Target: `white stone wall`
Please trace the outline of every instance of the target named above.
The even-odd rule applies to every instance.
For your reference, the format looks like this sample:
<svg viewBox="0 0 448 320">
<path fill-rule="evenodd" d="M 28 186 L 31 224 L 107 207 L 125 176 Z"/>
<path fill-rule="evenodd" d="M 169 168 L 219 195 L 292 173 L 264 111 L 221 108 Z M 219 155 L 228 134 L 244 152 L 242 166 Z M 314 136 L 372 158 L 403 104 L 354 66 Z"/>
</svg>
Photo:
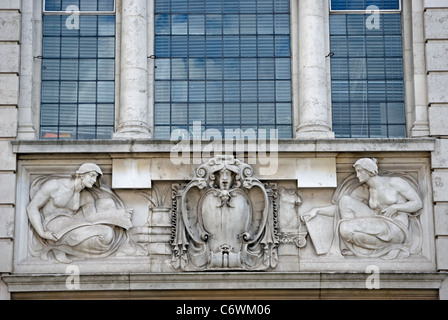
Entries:
<svg viewBox="0 0 448 320">
<path fill-rule="evenodd" d="M 19 80 L 21 23 L 20 0 L 6 0 L 0 2 L 0 258 L 0 299 L 9 299 L 9 294 L 4 283 L 1 278 L 2 274 L 13 272 L 13 242 L 15 207 L 16 171 L 16 157 L 12 151 L 12 147 L 9 141 L 15 139 L 17 134 L 18 103 L 19 95 Z"/>
<path fill-rule="evenodd" d="M 364 156 L 379 156 L 396 166 L 396 151 L 403 152 L 403 170 L 409 169 L 407 159 L 414 152 L 425 155 L 416 159 L 424 164 L 417 170 L 429 183 L 424 185 L 428 192 L 428 206 L 435 205 L 428 212 L 435 215 L 427 218 L 426 230 L 433 230 L 425 240 L 428 263 L 422 264 L 421 271 L 440 272 L 441 278 L 448 269 L 448 5 L 446 0 L 406 0 L 405 9 L 414 14 L 408 21 L 414 29 L 407 51 L 413 62 L 406 74 L 414 84 L 411 94 L 415 99 L 415 106 L 408 107 L 408 113 L 413 113 L 410 118 L 414 120 L 412 137 L 427 136 L 429 123 L 429 136 L 436 139 L 434 152 L 421 140 L 406 139 L 398 143 L 376 141 L 370 142 L 346 139 L 342 140 L 311 140 L 317 137 L 331 138 L 329 103 L 325 96 L 325 87 L 320 85 L 326 79 L 326 62 L 316 56 L 307 56 L 303 49 L 304 43 L 323 49 L 327 42 L 311 35 L 308 28 L 323 36 L 328 25 L 324 16 L 316 15 L 316 12 L 328 11 L 324 1 L 312 1 L 292 0 L 293 13 L 292 22 L 293 59 L 295 115 L 294 124 L 297 128 L 299 138 L 312 138 L 308 140 L 301 140 L 297 147 L 287 144 L 279 145 L 281 174 L 277 176 L 278 180 L 297 180 L 294 166 L 290 166 L 288 156 L 294 165 L 298 159 L 332 154 L 332 162 L 337 156 L 344 175 L 351 173 L 353 159 Z M 70 169 L 83 161 L 93 161 L 105 166 L 109 177 L 128 161 L 147 164 L 148 159 L 130 159 L 137 154 L 143 158 L 149 154 L 153 168 L 150 178 L 159 183 L 184 178 L 182 169 L 173 169 L 167 161 L 170 146 L 135 142 L 111 141 L 103 144 L 51 143 L 34 144 L 25 142 L 11 144 L 12 140 L 35 139 L 39 114 L 39 94 L 32 82 L 38 78 L 40 61 L 33 58 L 39 50 L 38 27 L 41 12 L 33 12 L 32 5 L 36 0 L 0 0 L 0 299 L 10 298 L 9 290 L 5 282 L 12 283 L 17 280 L 25 292 L 30 279 L 45 288 L 48 283 L 38 277 L 18 279 L 7 278 L 16 271 L 14 267 L 22 253 L 13 251 L 20 246 L 13 242 L 19 226 L 27 226 L 24 211 L 16 212 L 16 208 L 23 209 L 27 199 L 22 203 L 15 199 L 22 199 L 29 185 L 22 185 L 23 175 L 16 174 L 24 165 L 16 158 L 21 154 L 32 154 L 26 158 L 40 175 L 43 163 L 56 172 L 64 168 L 64 161 L 70 161 Z M 124 27 L 122 45 L 132 53 L 128 60 L 121 58 L 122 67 L 117 80 L 118 96 L 124 92 L 128 94 L 117 100 L 117 139 L 133 137 L 140 134 L 146 139 L 151 132 L 152 102 L 152 61 L 145 61 L 152 49 L 151 36 L 153 31 L 152 20 L 132 15 L 132 5 L 127 3 L 128 14 L 122 22 L 137 20 L 143 25 L 147 25 L 147 32 L 133 33 Z M 328 265 L 342 273 L 351 266 L 325 261 L 313 261 L 314 253 L 310 245 L 302 251 L 311 258 L 301 265 L 301 271 L 327 271 Z M 144 203 L 136 203 L 133 194 L 136 183 L 129 185 L 121 183 L 116 185 L 127 202 L 137 205 L 136 216 L 140 213 L 143 226 L 147 208 Z M 304 207 L 317 204 L 325 194 L 313 191 L 304 192 Z M 319 121 L 313 121 L 314 110 L 305 109 L 302 104 L 316 96 L 323 100 L 318 105 Z M 136 69 L 147 92 L 126 82 L 127 72 L 135 75 Z M 170 255 L 165 246 L 158 247 L 154 245 L 150 251 L 168 261 Z M 160 223 L 155 228 L 162 227 L 169 231 L 169 221 L 154 215 L 150 223 Z M 131 2 L 135 5 L 145 6 L 149 17 L 152 12 L 152 0 Z M 300 83 L 321 80 L 312 91 L 305 91 Z M 150 97 L 138 105 L 129 104 L 138 93 Z M 363 279 L 357 284 L 347 282 L 344 288 L 363 288 Z M 448 286 L 445 281 L 439 297 L 448 299 Z M 25 25 L 31 28 L 34 23 L 33 39 L 26 38 Z M 421 288 L 435 288 L 442 283 L 438 277 L 432 284 Z M 128 47 L 125 43 L 145 45 L 143 49 Z M 151 189 L 151 181 L 143 179 L 144 188 Z M 400 288 L 399 280 L 392 281 L 390 287 Z M 106 283 L 96 282 L 100 275 L 91 289 L 97 289 Z M 26 17 L 34 19 L 32 23 L 21 24 Z M 308 22 L 317 24 L 318 28 L 310 28 Z M 291 263 L 297 264 L 296 258 L 291 256 Z M 430 152 L 430 169 L 426 164 Z M 412 289 L 408 281 L 400 282 Z M 316 197 L 316 203 L 305 202 Z M 145 120 L 139 119 L 142 109 Z M 32 272 L 34 265 L 30 265 L 27 271 Z M 148 43 L 136 41 L 148 38 Z M 95 271 L 96 265 L 91 263 L 90 268 Z M 109 270 L 121 270 L 121 266 Z M 121 4 L 116 9 L 121 13 Z M 164 240 L 169 234 L 162 234 Z M 150 272 L 158 271 L 153 267 Z M 411 33 L 405 30 L 405 36 Z"/>
<path fill-rule="evenodd" d="M 432 154 L 432 171 L 435 224 L 437 267 L 440 271 L 448 271 L 448 6 L 445 0 L 425 0 L 425 13 L 424 17 L 425 23 L 426 56 L 427 60 L 430 134 L 437 139 L 435 151 Z"/>
</svg>

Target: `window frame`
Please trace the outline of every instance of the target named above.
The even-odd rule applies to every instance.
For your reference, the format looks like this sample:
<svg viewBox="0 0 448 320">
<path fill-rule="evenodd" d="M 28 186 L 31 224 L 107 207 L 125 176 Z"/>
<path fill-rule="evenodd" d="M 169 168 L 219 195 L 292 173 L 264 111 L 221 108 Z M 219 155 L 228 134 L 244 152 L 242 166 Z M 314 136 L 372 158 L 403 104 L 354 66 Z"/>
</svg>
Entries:
<svg viewBox="0 0 448 320">
<path fill-rule="evenodd" d="M 381 15 L 394 14 L 399 14 L 401 17 L 401 26 L 402 30 L 401 35 L 402 52 L 401 52 L 403 67 L 403 92 L 404 114 L 405 135 L 402 138 L 412 137 L 411 130 L 412 124 L 409 117 L 409 112 L 415 112 L 410 104 L 411 103 L 408 98 L 408 94 L 414 91 L 409 85 L 407 77 L 409 72 L 409 64 L 410 62 L 406 54 L 406 48 L 408 44 L 407 33 L 405 19 L 405 11 L 401 0 L 398 0 L 399 9 L 380 9 L 377 13 Z M 332 0 L 328 0 L 329 10 L 328 18 L 332 15 L 344 15 L 361 14 L 368 15 L 373 12 L 370 10 L 331 10 L 331 4 Z M 333 89 L 332 84 L 333 79 L 332 76 L 331 59 L 329 59 L 330 66 L 329 67 L 329 85 L 331 109 L 333 114 L 334 105 L 333 107 L 334 102 L 332 96 Z M 386 136 L 388 137 L 370 137 L 368 138 L 391 139 L 396 137 Z M 330 42 L 331 32 L 329 32 L 329 37 L 328 41 Z M 357 137 L 350 137 L 347 139 L 357 139 Z M 342 139 L 345 137 L 337 137 L 337 139 Z M 334 127 L 334 123 L 332 120 L 332 127 Z M 331 47 L 329 43 L 329 47 L 331 52 Z M 329 28 L 331 24 L 328 22 Z M 351 127 L 354 124 L 350 124 Z M 389 129 L 387 129 L 388 133 Z"/>
<path fill-rule="evenodd" d="M 257 102 L 247 102 L 257 104 L 257 119 L 255 123 L 251 124 L 256 131 L 265 127 L 272 127 L 276 129 L 284 127 L 289 127 L 290 135 L 290 139 L 295 137 L 295 110 L 296 108 L 294 98 L 294 82 L 293 59 L 294 61 L 293 40 L 294 27 L 292 24 L 293 15 L 292 4 L 295 0 L 290 0 L 287 14 L 289 22 L 288 24 L 289 52 L 288 60 L 289 58 L 289 80 L 273 78 L 264 80 L 274 82 L 283 81 L 289 81 L 290 93 L 290 97 L 288 102 L 282 101 L 267 102 L 273 104 L 274 119 L 277 119 L 277 105 L 282 104 L 289 104 L 291 109 L 289 116 L 291 121 L 287 124 L 275 121 L 275 124 L 264 124 L 258 119 L 259 111 L 259 104 L 263 103 L 257 95 Z M 155 136 L 156 127 L 167 127 L 171 128 L 180 127 L 190 128 L 192 125 L 188 119 L 184 124 L 173 123 L 171 117 L 171 111 L 169 122 L 162 124 L 156 124 L 156 104 L 169 104 L 172 111 L 172 104 L 184 104 L 188 105 L 188 112 L 190 112 L 190 106 L 196 104 L 205 104 L 205 113 L 207 113 L 207 104 L 221 104 L 223 110 L 226 104 L 238 104 L 242 114 L 242 106 L 245 102 L 240 100 L 235 102 L 231 101 L 225 102 L 223 93 L 222 101 L 207 101 L 207 97 L 205 97 L 205 101 L 197 102 L 186 101 L 182 102 L 176 102 L 172 100 L 163 102 L 159 101 L 155 101 L 156 82 L 166 81 L 172 84 L 174 80 L 171 75 L 168 80 L 156 79 L 156 71 L 154 71 L 154 77 L 151 97 L 155 100 L 150 102 L 152 102 L 152 110 L 150 110 L 153 118 L 152 128 Z M 239 126 L 242 131 L 247 130 L 248 124 L 244 124 L 241 117 L 239 117 L 239 124 L 226 124 L 224 118 L 223 118 L 221 123 L 207 123 L 209 122 L 201 123 L 203 129 L 212 128 L 218 128 L 224 136 L 224 131 L 228 128 L 233 129 Z M 174 56 L 160 57 L 157 54 L 157 59 L 164 59 L 172 61 L 176 59 L 183 59 L 187 60 L 192 59 L 220 59 L 223 65 L 224 65 L 226 59 L 236 59 L 240 60 L 239 63 L 241 66 L 241 59 L 248 58 L 240 54 L 237 56 L 233 57 L 225 57 L 223 53 L 220 57 L 207 57 L 207 55 L 202 57 L 186 56 L 178 57 Z M 163 13 L 157 12 L 154 7 L 154 29 L 153 33 L 154 37 L 154 51 L 155 55 L 155 43 L 157 36 L 163 36 L 156 33 L 156 15 L 158 14 L 162 15 Z M 264 58 L 273 60 L 275 65 L 277 59 L 287 57 L 276 57 L 275 54 L 271 57 L 260 57 L 257 55 L 249 58 L 255 59 L 258 63 Z M 194 13 L 191 15 L 204 15 L 205 18 L 208 15 L 219 15 L 224 16 L 229 13 L 222 12 L 218 13 L 207 13 L 204 8 L 204 13 Z M 182 15 L 187 15 L 191 13 L 170 12 L 165 14 L 172 16 L 177 14 Z M 245 35 L 238 30 L 238 34 L 228 34 L 228 36 L 234 36 L 239 38 Z M 222 79 L 216 79 L 223 83 L 222 90 L 224 92 L 224 83 L 227 81 L 223 73 Z M 188 74 L 186 80 L 188 88 L 190 83 L 197 80 L 191 80 Z M 207 87 L 207 81 L 213 81 L 205 76 L 203 81 Z M 164 36 L 173 38 L 177 35 L 170 32 L 171 33 Z M 236 81 L 241 82 L 242 78 L 241 73 Z M 222 34 L 217 35 L 223 39 L 226 34 L 222 33 Z M 239 16 L 245 13 L 237 12 L 239 13 L 231 13 Z M 257 88 L 260 81 L 258 78 L 253 81 L 257 82 Z M 275 32 L 271 35 L 275 38 L 276 33 Z M 186 37 L 190 37 L 190 35 L 187 31 Z M 274 16 L 275 12 L 268 12 Z M 205 38 L 207 35 L 204 30 L 204 36 Z M 170 129 L 171 135 L 174 129 Z M 261 13 L 250 13 L 256 15 Z M 256 35 L 258 38 L 258 31 L 256 31 Z M 224 110 L 222 113 L 222 117 L 224 117 Z M 170 67 L 170 73 L 172 73 L 172 69 Z M 204 22 L 204 28 L 205 30 L 205 20 Z M 224 28 L 223 24 L 220 28 Z M 158 64 L 156 60 L 154 64 Z M 170 30 L 172 27 L 170 24 Z M 210 34 L 209 36 L 214 36 Z"/>
<path fill-rule="evenodd" d="M 44 56 L 43 58 L 44 22 L 44 16 L 59 16 L 63 17 L 72 15 L 74 12 L 65 10 L 55 11 L 45 10 L 46 0 L 37 1 L 41 6 L 37 13 L 40 17 L 40 24 L 37 30 L 37 37 L 40 41 L 38 59 L 33 60 L 38 66 L 36 77 L 38 85 L 37 92 L 35 92 L 36 104 L 38 107 L 38 112 L 34 117 L 36 132 L 36 138 L 40 140 L 52 141 L 67 140 L 84 140 L 78 137 L 80 127 L 95 127 L 95 139 L 106 139 L 104 138 L 98 138 L 98 128 L 104 126 L 98 124 L 98 120 L 95 115 L 95 125 L 82 125 L 76 124 L 76 136 L 68 138 L 59 136 L 60 124 L 58 124 L 58 137 L 54 138 L 42 138 L 42 124 L 41 120 L 42 114 L 42 95 L 43 81 L 42 77 Z M 82 10 L 76 11 L 79 17 L 84 16 L 114 16 L 115 24 L 114 39 L 115 43 L 114 48 L 114 72 L 113 81 L 114 85 L 113 96 L 114 103 L 96 103 L 99 104 L 113 104 L 113 120 L 112 124 L 107 126 L 112 126 L 112 135 L 106 140 L 114 140 L 113 135 L 115 132 L 117 124 L 117 118 L 119 114 L 119 96 L 120 74 L 120 48 L 119 44 L 121 40 L 121 22 L 120 13 L 116 11 L 118 2 L 123 0 L 113 0 L 113 10 L 83 11 Z M 78 108 L 81 103 L 77 101 Z M 97 78 L 95 81 L 98 82 Z"/>
<path fill-rule="evenodd" d="M 370 11 L 366 9 L 362 10 L 340 10 L 332 9 L 332 0 L 328 0 L 328 2 L 330 14 L 340 13 L 343 14 L 353 14 L 368 13 L 372 11 Z M 399 9 L 379 9 L 379 10 L 381 14 L 388 13 L 402 13 L 403 10 L 402 5 L 402 0 L 398 0 L 399 5 Z"/>
<path fill-rule="evenodd" d="M 114 7 L 112 11 L 99 11 L 101 10 L 93 11 L 84 11 L 80 10 L 79 13 L 83 15 L 108 15 L 115 14 L 116 16 L 117 0 L 113 0 L 114 4 Z M 54 14 L 57 15 L 68 15 L 73 14 L 73 12 L 64 10 L 58 11 L 56 11 L 46 10 L 46 1 L 48 0 L 42 0 L 42 15 Z"/>
</svg>

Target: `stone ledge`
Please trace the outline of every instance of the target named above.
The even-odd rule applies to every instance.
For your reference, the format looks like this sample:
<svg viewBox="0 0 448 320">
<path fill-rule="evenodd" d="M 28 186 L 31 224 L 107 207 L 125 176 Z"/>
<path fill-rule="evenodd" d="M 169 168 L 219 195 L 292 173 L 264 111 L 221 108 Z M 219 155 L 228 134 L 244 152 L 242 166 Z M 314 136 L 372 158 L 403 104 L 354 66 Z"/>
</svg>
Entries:
<svg viewBox="0 0 448 320">
<path fill-rule="evenodd" d="M 155 274 L 113 274 L 81 275 L 79 281 L 81 291 L 95 291 L 128 290 L 132 291 L 145 290 L 256 290 L 270 289 L 274 290 L 299 289 L 366 289 L 366 282 L 370 273 L 278 273 L 252 272 L 244 273 L 236 272 L 234 273 L 181 273 Z M 2 280 L 7 284 L 9 292 L 38 292 L 61 291 L 72 291 L 67 289 L 66 282 L 71 274 L 56 274 L 52 275 L 30 274 L 13 275 L 2 275 Z M 447 273 L 422 273 L 379 273 L 380 289 L 440 289 L 444 280 L 448 277 Z"/>
<path fill-rule="evenodd" d="M 40 154 L 85 153 L 169 153 L 180 142 L 153 140 L 68 140 L 64 141 L 30 140 L 16 140 L 12 142 L 14 154 Z M 435 139 L 431 138 L 411 138 L 389 139 L 373 139 L 298 139 L 278 140 L 278 153 L 308 152 L 418 152 L 430 152 L 435 150 Z M 270 146 L 269 141 L 262 141 L 266 146 L 266 150 L 270 152 Z M 204 141 L 200 143 L 202 148 L 209 146 L 210 142 Z M 193 151 L 193 141 L 190 145 L 190 150 Z M 246 151 L 249 143 L 244 142 Z M 225 151 L 225 142 L 223 141 L 223 151 Z"/>
</svg>

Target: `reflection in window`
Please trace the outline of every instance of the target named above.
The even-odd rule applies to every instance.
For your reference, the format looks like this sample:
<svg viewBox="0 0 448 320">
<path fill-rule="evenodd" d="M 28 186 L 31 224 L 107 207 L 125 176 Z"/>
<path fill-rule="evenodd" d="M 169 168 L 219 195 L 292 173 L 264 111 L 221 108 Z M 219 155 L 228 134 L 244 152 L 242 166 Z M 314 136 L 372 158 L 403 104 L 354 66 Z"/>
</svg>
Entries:
<svg viewBox="0 0 448 320">
<path fill-rule="evenodd" d="M 45 139 L 108 139 L 112 136 L 114 125 L 115 81 L 115 31 L 114 0 L 46 0 L 43 21 L 43 42 L 41 120 L 41 127 L 40 138 Z M 70 15 L 66 11 L 68 6 L 76 6 L 80 11 L 78 26 L 67 20 Z M 89 15 L 83 15 L 83 11 L 89 11 Z M 45 14 L 48 12 L 58 12 L 59 14 Z"/>
<path fill-rule="evenodd" d="M 292 138 L 291 87 L 291 58 L 289 28 L 290 23 L 289 0 L 217 0 L 213 1 L 197 0 L 155 0 L 155 51 L 156 58 L 155 81 L 155 102 L 154 115 L 156 139 L 169 139 L 172 132 L 178 129 L 192 130 L 193 121 L 200 121 L 204 129 L 217 129 L 223 132 L 226 128 L 235 129 L 278 129 L 279 138 Z"/>
</svg>

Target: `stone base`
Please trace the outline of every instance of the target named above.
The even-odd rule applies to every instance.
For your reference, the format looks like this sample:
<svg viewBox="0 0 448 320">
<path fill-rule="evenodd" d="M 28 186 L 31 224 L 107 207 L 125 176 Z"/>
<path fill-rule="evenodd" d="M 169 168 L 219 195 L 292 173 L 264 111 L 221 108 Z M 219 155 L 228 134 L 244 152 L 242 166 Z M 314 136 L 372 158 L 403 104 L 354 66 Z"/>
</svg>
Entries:
<svg viewBox="0 0 448 320">
<path fill-rule="evenodd" d="M 165 299 L 163 298 L 198 299 L 248 297 L 260 297 L 264 299 L 280 298 L 295 299 L 305 298 L 312 299 L 323 299 L 327 298 L 340 299 L 407 299 L 438 299 L 438 295 L 443 296 L 440 289 L 446 281 L 446 274 L 434 273 L 381 273 L 379 280 L 379 290 L 371 290 L 366 287 L 371 274 L 365 273 L 257 273 L 250 272 L 212 273 L 155 274 L 147 273 L 133 275 L 129 274 L 114 274 L 80 275 L 78 290 L 71 290 L 67 286 L 67 280 L 70 274 L 48 275 L 6 275 L 2 277 L 8 288 L 13 298 L 37 298 L 41 299 L 82 298 L 94 298 L 101 299 L 105 297 L 121 298 L 125 297 L 130 298 Z"/>
<path fill-rule="evenodd" d="M 136 140 L 147 139 L 151 139 L 151 134 L 149 129 L 146 123 L 142 122 L 127 122 L 126 124 L 122 124 L 118 129 L 113 135 L 114 140 L 115 139 L 124 139 L 128 140 L 131 139 Z"/>
<path fill-rule="evenodd" d="M 330 131 L 306 131 L 302 131 L 298 130 L 296 133 L 296 139 L 333 139 L 336 137 L 335 136 L 334 132 Z"/>
</svg>

